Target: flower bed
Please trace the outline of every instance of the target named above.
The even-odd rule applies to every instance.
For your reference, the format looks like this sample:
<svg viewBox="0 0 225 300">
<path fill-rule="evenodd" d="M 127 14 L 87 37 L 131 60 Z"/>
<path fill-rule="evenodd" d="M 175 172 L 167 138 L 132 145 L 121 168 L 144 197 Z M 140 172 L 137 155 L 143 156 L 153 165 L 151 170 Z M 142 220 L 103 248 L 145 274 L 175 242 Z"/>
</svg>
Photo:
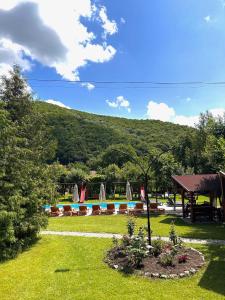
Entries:
<svg viewBox="0 0 225 300">
<path fill-rule="evenodd" d="M 170 241 L 168 242 L 162 241 L 160 238 L 152 242 L 152 246 L 148 245 L 145 237 L 143 228 L 140 228 L 137 235 L 134 234 L 134 223 L 131 219 L 128 223 L 128 235 L 123 236 L 121 242 L 114 238 L 113 242 L 113 246 L 107 253 L 105 260 L 106 263 L 111 267 L 125 273 L 133 273 L 148 277 L 170 279 L 181 278 L 195 274 L 204 264 L 204 256 L 198 251 L 192 248 L 184 247 L 181 240 L 177 236 L 173 225 L 171 226 L 170 235 Z"/>
</svg>

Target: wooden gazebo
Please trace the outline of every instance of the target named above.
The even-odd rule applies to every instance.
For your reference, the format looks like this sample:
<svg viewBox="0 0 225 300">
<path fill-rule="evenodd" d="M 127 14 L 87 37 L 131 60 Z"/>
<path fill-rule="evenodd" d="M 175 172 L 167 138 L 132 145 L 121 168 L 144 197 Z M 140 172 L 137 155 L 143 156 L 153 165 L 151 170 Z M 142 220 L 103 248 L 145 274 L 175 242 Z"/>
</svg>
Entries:
<svg viewBox="0 0 225 300">
<path fill-rule="evenodd" d="M 223 213 L 223 221 L 225 221 L 225 172 L 220 171 L 219 173 L 221 188 L 221 205 Z"/>
<path fill-rule="evenodd" d="M 207 216 L 211 220 L 213 220 L 213 214 L 217 206 L 216 202 L 218 197 L 221 199 L 222 190 L 221 186 L 225 187 L 225 172 L 222 180 L 224 180 L 224 184 L 221 183 L 220 174 L 208 174 L 190 175 L 176 176 L 172 176 L 173 182 L 174 180 L 175 188 L 181 193 L 182 201 L 182 209 L 183 217 L 186 217 L 187 210 L 185 207 L 185 194 L 189 199 L 189 208 L 191 221 L 194 223 L 199 216 Z M 196 203 L 195 198 L 195 194 L 205 194 L 209 195 L 209 202 L 200 205 Z"/>
</svg>

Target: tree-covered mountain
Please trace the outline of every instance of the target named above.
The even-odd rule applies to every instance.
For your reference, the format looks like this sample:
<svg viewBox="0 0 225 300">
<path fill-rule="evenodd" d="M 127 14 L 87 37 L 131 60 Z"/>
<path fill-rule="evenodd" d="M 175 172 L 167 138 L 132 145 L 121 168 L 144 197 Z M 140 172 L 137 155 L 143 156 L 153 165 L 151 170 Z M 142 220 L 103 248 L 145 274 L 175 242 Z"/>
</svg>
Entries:
<svg viewBox="0 0 225 300">
<path fill-rule="evenodd" d="M 95 158 L 111 145 L 116 144 L 130 144 L 138 151 L 143 151 L 141 149 L 158 147 L 163 144 L 171 144 L 181 137 L 193 133 L 194 129 L 189 127 L 155 120 L 138 120 L 98 115 L 88 113 L 70 109 L 63 108 L 44 102 L 36 101 L 35 104 L 39 112 L 45 115 L 48 124 L 52 129 L 52 135 L 57 141 L 57 146 L 56 157 L 61 163 L 66 164 L 70 162 L 81 161 L 87 162 Z"/>
</svg>

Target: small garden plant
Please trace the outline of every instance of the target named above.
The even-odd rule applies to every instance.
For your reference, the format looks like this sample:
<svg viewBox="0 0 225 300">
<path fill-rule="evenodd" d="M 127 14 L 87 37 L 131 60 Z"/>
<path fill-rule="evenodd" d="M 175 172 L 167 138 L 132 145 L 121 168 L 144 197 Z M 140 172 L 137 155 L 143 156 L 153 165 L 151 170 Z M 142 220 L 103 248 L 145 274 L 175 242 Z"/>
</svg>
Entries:
<svg viewBox="0 0 225 300">
<path fill-rule="evenodd" d="M 135 223 L 134 219 L 129 219 L 127 225 L 127 230 L 128 234 L 123 236 L 121 240 L 113 238 L 113 246 L 108 251 L 105 258 L 105 261 L 109 266 L 125 273 L 131 273 L 138 272 L 153 277 L 171 278 L 182 277 L 193 274 L 197 271 L 194 267 L 198 268 L 203 264 L 204 260 L 203 255 L 192 248 L 187 248 L 183 245 L 181 240 L 176 233 L 174 224 L 172 221 L 169 233 L 169 241 L 165 241 L 159 237 L 159 238 L 153 240 L 150 246 L 146 237 L 144 228 L 140 227 L 135 235 Z"/>
</svg>

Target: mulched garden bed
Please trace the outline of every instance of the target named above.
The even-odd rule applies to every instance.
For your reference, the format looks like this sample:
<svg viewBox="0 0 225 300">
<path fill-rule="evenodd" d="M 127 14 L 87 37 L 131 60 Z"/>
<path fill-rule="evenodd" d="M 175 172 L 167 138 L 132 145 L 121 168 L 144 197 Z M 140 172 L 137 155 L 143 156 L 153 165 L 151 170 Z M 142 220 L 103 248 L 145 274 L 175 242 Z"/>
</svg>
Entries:
<svg viewBox="0 0 225 300">
<path fill-rule="evenodd" d="M 162 266 L 159 262 L 159 258 L 154 256 L 149 256 L 143 259 L 142 266 L 139 268 L 134 270 L 134 274 L 137 274 L 143 276 L 154 278 L 162 278 L 166 279 L 181 278 L 189 276 L 195 274 L 204 264 L 204 258 L 203 254 L 195 249 L 182 247 L 174 257 L 174 266 Z M 126 257 L 119 257 L 115 258 L 112 248 L 112 254 L 111 258 L 114 257 L 114 260 L 111 260 L 111 263 L 108 263 L 110 267 L 119 270 L 123 270 L 126 263 Z M 179 262 L 179 257 L 184 255 L 188 257 L 185 262 Z"/>
</svg>

